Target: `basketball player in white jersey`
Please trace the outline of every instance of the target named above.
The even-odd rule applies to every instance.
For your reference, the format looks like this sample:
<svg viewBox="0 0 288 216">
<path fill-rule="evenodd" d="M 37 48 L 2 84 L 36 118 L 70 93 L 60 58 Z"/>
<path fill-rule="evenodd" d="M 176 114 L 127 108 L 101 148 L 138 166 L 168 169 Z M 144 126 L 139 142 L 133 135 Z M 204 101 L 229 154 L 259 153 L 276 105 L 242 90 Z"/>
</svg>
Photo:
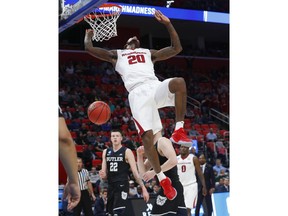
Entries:
<svg viewBox="0 0 288 216">
<path fill-rule="evenodd" d="M 165 25 L 169 33 L 171 40 L 171 46 L 158 50 L 152 50 L 140 48 L 140 43 L 136 36 L 129 39 L 125 45 L 123 50 L 108 50 L 97 47 L 93 47 L 92 41 L 93 33 L 92 29 L 86 30 L 85 40 L 84 38 L 85 49 L 89 54 L 99 59 L 112 63 L 116 70 L 120 75 L 129 94 L 128 99 L 133 118 L 139 133 L 141 135 L 145 151 L 152 166 L 155 171 L 166 196 L 168 199 L 173 200 L 176 196 L 176 190 L 171 185 L 170 179 L 165 176 L 161 169 L 155 148 L 153 146 L 153 140 L 156 133 L 162 130 L 162 125 L 158 110 L 160 108 L 168 106 L 175 106 L 176 124 L 175 130 L 171 137 L 171 141 L 181 144 L 191 145 L 192 141 L 188 137 L 183 127 L 186 110 L 186 103 L 187 99 L 186 84 L 184 78 L 171 78 L 163 81 L 159 81 L 154 72 L 154 63 L 157 61 L 165 60 L 174 56 L 182 51 L 182 47 L 177 33 L 169 19 L 159 11 L 155 11 L 154 15 L 157 21 Z"/>
<path fill-rule="evenodd" d="M 184 197 L 185 203 L 187 210 L 187 216 L 191 216 L 191 209 L 192 209 L 196 207 L 198 191 L 198 187 L 196 175 L 195 170 L 203 186 L 202 191 L 203 192 L 203 196 L 206 196 L 207 191 L 206 188 L 204 176 L 200 167 L 200 164 L 198 158 L 194 155 L 189 153 L 189 147 L 188 147 L 181 145 L 180 148 L 180 153 L 177 157 L 178 162 L 177 164 L 178 170 L 178 174 L 181 182 L 184 188 Z"/>
</svg>

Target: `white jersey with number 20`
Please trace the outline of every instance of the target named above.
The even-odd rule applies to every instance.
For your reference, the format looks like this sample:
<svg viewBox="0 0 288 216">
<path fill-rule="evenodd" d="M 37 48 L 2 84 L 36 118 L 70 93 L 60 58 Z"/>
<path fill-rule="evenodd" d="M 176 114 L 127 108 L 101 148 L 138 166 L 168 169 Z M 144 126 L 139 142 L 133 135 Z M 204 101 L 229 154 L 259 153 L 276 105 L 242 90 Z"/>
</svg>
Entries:
<svg viewBox="0 0 288 216">
<path fill-rule="evenodd" d="M 149 80 L 158 80 L 158 79 L 155 75 L 154 69 L 154 65 L 151 59 L 151 53 L 149 49 L 137 48 L 138 49 L 130 50 L 132 49 L 117 50 L 117 60 L 116 64 L 115 69 L 120 75 L 128 92 L 129 92 L 136 87 L 144 83 Z"/>
</svg>

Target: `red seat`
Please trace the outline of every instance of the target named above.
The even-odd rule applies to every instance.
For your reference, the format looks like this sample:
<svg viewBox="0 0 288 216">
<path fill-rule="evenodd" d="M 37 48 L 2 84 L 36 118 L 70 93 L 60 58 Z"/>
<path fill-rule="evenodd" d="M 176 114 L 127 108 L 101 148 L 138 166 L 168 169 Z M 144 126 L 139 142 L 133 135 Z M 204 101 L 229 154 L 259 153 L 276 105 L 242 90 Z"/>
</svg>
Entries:
<svg viewBox="0 0 288 216">
<path fill-rule="evenodd" d="M 220 135 L 223 137 L 224 137 L 224 133 L 229 131 L 223 129 L 219 131 Z"/>
<path fill-rule="evenodd" d="M 102 159 L 102 152 L 96 152 L 96 156 L 100 159 Z"/>
<path fill-rule="evenodd" d="M 187 124 L 191 124 L 191 119 L 187 118 L 184 119 L 184 124 L 186 125 Z"/>
<path fill-rule="evenodd" d="M 225 141 L 229 141 L 229 131 L 225 131 L 223 134 L 223 137 Z"/>
<path fill-rule="evenodd" d="M 67 125 L 71 124 L 71 119 L 65 119 L 65 121 Z"/>
<path fill-rule="evenodd" d="M 95 159 L 93 160 L 92 161 L 92 166 L 97 167 L 97 166 L 102 164 L 102 159 Z"/>
<path fill-rule="evenodd" d="M 210 124 L 209 123 L 209 127 L 214 129 L 215 130 L 219 129 L 218 128 L 218 125 L 214 123 Z"/>
<path fill-rule="evenodd" d="M 202 124 L 201 126 L 202 130 L 209 130 L 209 125 L 207 124 Z"/>
<path fill-rule="evenodd" d="M 90 123 L 90 120 L 85 118 L 86 119 L 82 119 L 82 123 Z"/>
<path fill-rule="evenodd" d="M 204 141 L 204 136 L 202 135 L 198 135 L 197 137 L 197 141 L 200 142 L 200 141 Z"/>
<path fill-rule="evenodd" d="M 128 124 L 123 124 L 121 127 L 121 129 L 124 133 L 125 130 L 126 132 L 128 128 Z"/>
<path fill-rule="evenodd" d="M 76 138 L 77 138 L 77 133 L 73 131 L 70 131 L 70 133 L 73 139 Z"/>
<path fill-rule="evenodd" d="M 136 131 L 129 131 L 128 134 L 129 137 L 132 137 L 132 135 L 138 135 L 138 132 Z"/>
<path fill-rule="evenodd" d="M 218 147 L 217 150 L 218 154 L 225 155 L 226 155 L 226 151 L 227 151 L 225 147 Z"/>
<path fill-rule="evenodd" d="M 198 124 L 194 124 L 195 131 L 196 130 L 202 130 L 201 126 Z"/>
<path fill-rule="evenodd" d="M 75 145 L 76 151 L 77 152 L 83 152 L 83 146 L 81 145 Z"/>
<path fill-rule="evenodd" d="M 207 142 L 206 144 L 207 148 L 211 151 L 209 152 L 215 153 L 216 151 L 216 147 L 214 142 Z"/>
<path fill-rule="evenodd" d="M 197 140 L 197 136 L 192 135 L 190 136 L 188 137 L 193 140 Z"/>
<path fill-rule="evenodd" d="M 166 125 L 173 124 L 176 122 L 174 121 L 176 120 L 167 118 L 166 121 Z"/>
</svg>

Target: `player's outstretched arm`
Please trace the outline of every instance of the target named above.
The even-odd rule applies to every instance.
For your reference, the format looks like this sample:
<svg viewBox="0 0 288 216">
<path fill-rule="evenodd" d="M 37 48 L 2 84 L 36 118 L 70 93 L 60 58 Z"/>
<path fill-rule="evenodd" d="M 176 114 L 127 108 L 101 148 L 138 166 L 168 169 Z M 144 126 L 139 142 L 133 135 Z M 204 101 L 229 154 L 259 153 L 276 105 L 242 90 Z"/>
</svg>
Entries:
<svg viewBox="0 0 288 216">
<path fill-rule="evenodd" d="M 117 54 L 116 50 L 109 50 L 111 51 L 101 48 L 97 47 L 93 47 L 92 39 L 93 35 L 93 30 L 91 29 L 86 29 L 86 33 L 85 35 L 84 42 L 85 50 L 91 55 L 101 60 L 107 61 L 110 62 L 115 66 L 117 58 Z"/>
<path fill-rule="evenodd" d="M 136 162 L 134 156 L 134 155 L 130 149 L 126 149 L 126 154 L 124 155 L 128 158 L 125 159 L 129 161 L 128 162 L 129 164 L 134 177 L 137 183 L 141 186 L 143 194 L 143 197 L 146 203 L 147 202 L 149 201 L 149 193 L 148 193 L 146 188 L 141 178 L 137 169 Z"/>
<path fill-rule="evenodd" d="M 155 10 L 154 18 L 155 16 L 156 20 L 165 25 L 169 33 L 171 40 L 171 46 L 158 50 L 151 50 L 152 56 L 152 60 L 153 62 L 163 60 L 165 60 L 172 57 L 176 55 L 182 51 L 182 46 L 177 32 L 176 31 L 169 18 L 162 14 L 161 11 L 157 10 L 156 12 Z"/>
</svg>

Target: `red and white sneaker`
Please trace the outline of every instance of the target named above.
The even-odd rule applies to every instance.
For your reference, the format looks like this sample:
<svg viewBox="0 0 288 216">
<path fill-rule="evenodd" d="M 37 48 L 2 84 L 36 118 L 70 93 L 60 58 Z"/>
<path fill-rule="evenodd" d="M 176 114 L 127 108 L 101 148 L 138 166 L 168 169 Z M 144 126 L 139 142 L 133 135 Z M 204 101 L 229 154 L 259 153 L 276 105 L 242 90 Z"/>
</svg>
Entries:
<svg viewBox="0 0 288 216">
<path fill-rule="evenodd" d="M 187 147 L 191 147 L 192 145 L 192 140 L 188 138 L 186 133 L 184 129 L 183 128 L 179 128 L 179 129 L 174 131 L 170 139 L 173 142 L 177 144 L 182 145 Z"/>
<path fill-rule="evenodd" d="M 177 195 L 177 192 L 175 188 L 171 185 L 172 183 L 169 177 L 167 177 L 161 181 L 160 180 L 160 184 L 163 189 L 165 195 L 169 200 L 173 200 Z"/>
</svg>

